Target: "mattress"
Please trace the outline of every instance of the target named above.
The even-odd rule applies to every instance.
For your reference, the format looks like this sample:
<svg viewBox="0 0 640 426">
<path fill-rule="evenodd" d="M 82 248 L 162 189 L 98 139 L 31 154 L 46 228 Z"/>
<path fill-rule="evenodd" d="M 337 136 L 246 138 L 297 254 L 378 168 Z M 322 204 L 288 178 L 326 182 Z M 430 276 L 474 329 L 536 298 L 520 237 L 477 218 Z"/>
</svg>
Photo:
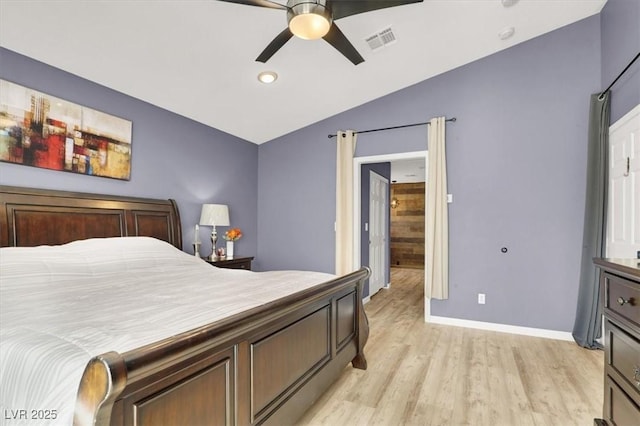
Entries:
<svg viewBox="0 0 640 426">
<path fill-rule="evenodd" d="M 164 242 L 149 237 L 128 237 L 84 240 L 58 246 L 0 248 L 0 416 L 3 425 L 52 424 L 71 424 L 78 387 L 84 368 L 92 357 L 111 351 L 122 353 L 202 326 L 333 279 L 334 275 L 316 272 L 290 271 L 255 272 L 217 268 Z"/>
</svg>

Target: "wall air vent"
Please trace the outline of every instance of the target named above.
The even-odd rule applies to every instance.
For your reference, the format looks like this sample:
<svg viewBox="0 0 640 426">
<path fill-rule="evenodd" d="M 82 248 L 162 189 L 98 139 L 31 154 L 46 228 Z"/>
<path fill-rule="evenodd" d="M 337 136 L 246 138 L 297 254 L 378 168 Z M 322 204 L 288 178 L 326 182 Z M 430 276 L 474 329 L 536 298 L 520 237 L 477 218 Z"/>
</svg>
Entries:
<svg viewBox="0 0 640 426">
<path fill-rule="evenodd" d="M 391 27 L 389 27 L 370 36 L 365 39 L 365 40 L 373 52 L 380 49 L 387 45 L 391 44 L 397 41 L 396 37 Z"/>
</svg>

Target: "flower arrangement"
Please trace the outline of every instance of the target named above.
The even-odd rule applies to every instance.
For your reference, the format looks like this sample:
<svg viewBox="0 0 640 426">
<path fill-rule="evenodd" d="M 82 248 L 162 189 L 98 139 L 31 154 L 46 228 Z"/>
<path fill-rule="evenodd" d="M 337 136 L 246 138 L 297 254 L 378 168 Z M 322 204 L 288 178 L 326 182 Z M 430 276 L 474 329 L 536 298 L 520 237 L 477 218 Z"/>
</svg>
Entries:
<svg viewBox="0 0 640 426">
<path fill-rule="evenodd" d="M 227 230 L 224 235 L 224 239 L 228 241 L 236 241 L 240 239 L 243 235 L 243 234 L 240 228 L 232 228 L 228 230 Z"/>
</svg>

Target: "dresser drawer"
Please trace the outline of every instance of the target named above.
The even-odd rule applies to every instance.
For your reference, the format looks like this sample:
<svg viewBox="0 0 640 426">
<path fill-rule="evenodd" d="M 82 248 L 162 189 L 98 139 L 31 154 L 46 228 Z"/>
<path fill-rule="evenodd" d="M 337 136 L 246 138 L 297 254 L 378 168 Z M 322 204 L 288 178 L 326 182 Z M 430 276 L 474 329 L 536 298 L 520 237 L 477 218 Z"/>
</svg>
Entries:
<svg viewBox="0 0 640 426">
<path fill-rule="evenodd" d="M 605 380 L 605 417 L 609 424 L 620 426 L 637 426 L 640 418 L 640 409 L 618 386 L 608 375 Z"/>
<path fill-rule="evenodd" d="M 605 309 L 608 309 L 618 314 L 632 322 L 635 326 L 640 326 L 640 285 L 630 280 L 606 273 L 604 275 L 604 297 Z"/>
<path fill-rule="evenodd" d="M 241 262 L 231 262 L 226 265 L 222 266 L 223 268 L 232 269 L 242 269 L 251 270 L 251 261 L 243 261 Z"/>
<path fill-rule="evenodd" d="M 636 399 L 640 402 L 640 342 L 634 337 L 607 320 L 605 324 L 606 341 L 605 339 L 607 372 L 609 374 L 613 374 L 617 373 L 629 386 L 624 386 L 627 388 L 633 388 L 636 393 Z M 616 373 L 609 373 L 609 369 L 613 370 Z"/>
</svg>

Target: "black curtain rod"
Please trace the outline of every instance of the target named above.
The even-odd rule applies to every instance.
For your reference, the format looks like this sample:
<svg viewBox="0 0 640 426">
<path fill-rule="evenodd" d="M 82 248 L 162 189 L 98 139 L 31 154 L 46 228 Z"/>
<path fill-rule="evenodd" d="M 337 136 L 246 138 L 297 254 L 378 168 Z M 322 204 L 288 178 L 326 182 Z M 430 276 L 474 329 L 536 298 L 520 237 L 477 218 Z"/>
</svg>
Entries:
<svg viewBox="0 0 640 426">
<path fill-rule="evenodd" d="M 605 90 L 601 92 L 598 98 L 601 101 L 604 94 L 609 91 L 614 84 L 621 78 L 632 65 L 640 56 L 640 51 L 623 70 L 613 81 Z"/>
<path fill-rule="evenodd" d="M 431 123 L 429 122 L 424 122 L 422 123 L 418 123 L 396 126 L 383 128 L 366 130 L 362 131 L 355 131 L 354 134 L 374 132 L 388 130 L 410 127 L 422 125 L 428 125 Z M 450 119 L 446 119 L 445 122 L 455 122 L 458 120 L 454 117 Z M 332 138 L 338 136 L 335 134 L 330 134 L 329 133 L 328 138 Z"/>
</svg>

